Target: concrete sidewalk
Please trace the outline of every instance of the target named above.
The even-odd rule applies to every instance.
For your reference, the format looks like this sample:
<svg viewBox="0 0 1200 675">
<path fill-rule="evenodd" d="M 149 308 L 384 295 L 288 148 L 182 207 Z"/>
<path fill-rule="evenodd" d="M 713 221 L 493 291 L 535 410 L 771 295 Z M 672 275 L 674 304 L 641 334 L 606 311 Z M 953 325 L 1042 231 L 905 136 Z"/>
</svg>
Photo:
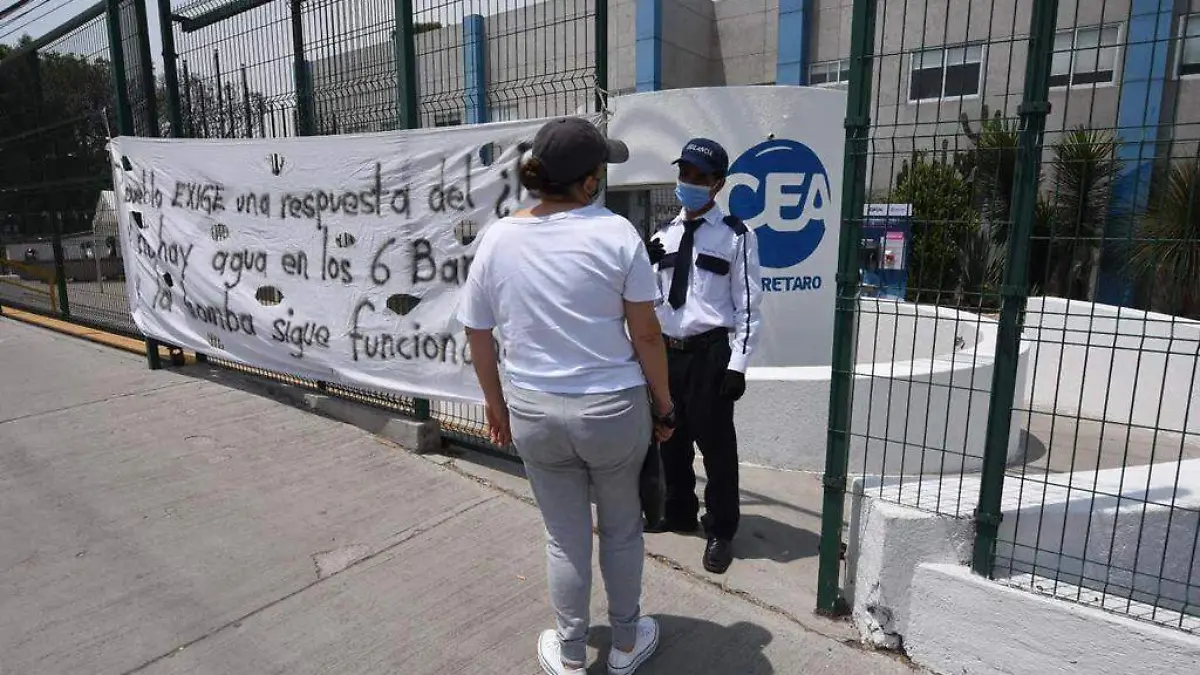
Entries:
<svg viewBox="0 0 1200 675">
<path fill-rule="evenodd" d="M 553 623 L 546 597 L 541 526 L 536 508 L 498 486 L 462 475 L 462 467 L 417 457 L 354 428 L 206 378 L 207 367 L 149 372 L 141 357 L 0 318 L 0 675 L 74 673 L 392 673 L 540 673 L 533 647 L 536 633 Z M 901 674 L 911 670 L 890 656 L 861 651 L 689 573 L 656 558 L 647 562 L 644 607 L 664 622 L 661 651 L 638 673 L 782 673 Z M 593 623 L 596 627 L 590 673 L 602 673 L 607 646 L 603 594 L 597 571 Z M 785 578 L 768 582 L 783 587 L 811 582 Z"/>
</svg>

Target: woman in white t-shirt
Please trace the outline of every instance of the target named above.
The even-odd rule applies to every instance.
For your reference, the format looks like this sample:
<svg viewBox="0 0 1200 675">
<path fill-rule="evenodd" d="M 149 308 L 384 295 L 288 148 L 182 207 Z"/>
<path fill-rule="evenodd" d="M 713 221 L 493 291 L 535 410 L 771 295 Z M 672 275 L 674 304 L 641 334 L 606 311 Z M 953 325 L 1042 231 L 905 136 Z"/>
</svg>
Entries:
<svg viewBox="0 0 1200 675">
<path fill-rule="evenodd" d="M 530 158 L 521 167 L 521 182 L 540 202 L 490 225 L 483 235 L 462 294 L 458 317 L 467 328 L 476 373 L 486 398 L 487 418 L 494 443 L 513 443 L 523 462 L 546 526 L 549 589 L 558 629 L 543 631 L 537 642 L 540 663 L 549 675 L 582 674 L 585 666 L 591 589 L 592 523 L 589 489 L 597 502 L 601 569 L 606 589 L 614 642 L 607 664 L 612 675 L 629 675 L 656 650 L 660 628 L 655 620 L 641 615 L 640 602 L 644 546 L 638 478 L 652 435 L 661 442 L 670 436 L 673 423 L 664 343 L 654 309 L 659 292 L 644 244 L 629 220 L 593 203 L 602 186 L 606 164 L 628 160 L 626 144 L 604 138 L 592 123 L 580 118 L 561 118 L 545 124 L 535 137 Z M 508 386 L 502 388 L 491 330 L 503 335 Z"/>
</svg>

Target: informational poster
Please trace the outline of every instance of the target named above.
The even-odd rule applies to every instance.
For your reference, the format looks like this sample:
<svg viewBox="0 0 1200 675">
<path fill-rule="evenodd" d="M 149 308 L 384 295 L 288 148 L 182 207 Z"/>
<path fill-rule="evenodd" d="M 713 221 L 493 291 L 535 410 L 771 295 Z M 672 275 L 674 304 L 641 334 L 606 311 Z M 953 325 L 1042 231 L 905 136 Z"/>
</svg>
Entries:
<svg viewBox="0 0 1200 675">
<path fill-rule="evenodd" d="M 129 301 L 136 326 L 149 337 L 227 360 L 329 382 L 412 395 L 470 401 L 481 401 L 465 333 L 455 318 L 459 291 L 468 275 L 476 247 L 489 224 L 530 200 L 519 184 L 517 166 L 542 121 L 527 121 L 454 128 L 352 136 L 269 139 L 190 140 L 120 137 L 111 142 L 111 151 Z"/>
</svg>

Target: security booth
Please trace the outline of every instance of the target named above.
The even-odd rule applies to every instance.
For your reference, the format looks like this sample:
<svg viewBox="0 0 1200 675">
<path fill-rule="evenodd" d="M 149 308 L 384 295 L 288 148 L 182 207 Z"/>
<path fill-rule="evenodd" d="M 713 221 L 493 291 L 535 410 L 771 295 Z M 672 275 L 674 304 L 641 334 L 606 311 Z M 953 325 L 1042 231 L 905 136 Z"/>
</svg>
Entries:
<svg viewBox="0 0 1200 675">
<path fill-rule="evenodd" d="M 912 204 L 866 204 L 864 210 L 864 220 L 861 227 L 860 262 L 861 294 L 866 297 L 903 300 L 907 294 L 908 254 L 911 247 L 911 226 Z"/>
</svg>

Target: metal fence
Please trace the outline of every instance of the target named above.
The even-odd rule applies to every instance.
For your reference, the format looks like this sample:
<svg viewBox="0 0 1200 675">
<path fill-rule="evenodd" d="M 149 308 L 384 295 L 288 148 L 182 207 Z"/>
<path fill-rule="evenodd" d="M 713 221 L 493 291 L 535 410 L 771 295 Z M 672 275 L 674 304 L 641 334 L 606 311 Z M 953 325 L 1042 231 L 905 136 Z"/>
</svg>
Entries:
<svg viewBox="0 0 1200 675">
<path fill-rule="evenodd" d="M 127 305 L 114 221 L 106 191 L 111 190 L 111 173 L 105 145 L 118 124 L 111 43 L 115 31 L 123 31 L 125 43 L 136 40 L 136 18 L 111 25 L 103 2 L 93 6 L 54 31 L 0 54 L 0 183 L 0 212 L 7 254 L 16 263 L 7 265 L 8 282 L 0 288 L 1 301 L 41 311 L 52 311 L 83 323 L 95 324 L 124 333 L 136 333 Z M 122 14 L 132 14 L 130 3 L 116 3 Z"/>
<path fill-rule="evenodd" d="M 604 3 L 581 0 L 528 4 L 495 0 L 469 3 L 456 1 L 413 4 L 412 0 L 313 1 L 243 0 L 236 3 L 202 0 L 174 10 L 163 34 L 164 51 L 178 55 L 167 62 L 162 98 L 167 102 L 164 127 L 190 137 L 261 137 L 372 132 L 414 127 L 447 126 L 569 113 L 590 109 L 604 85 L 606 50 L 595 47 L 608 40 Z M 364 402 L 439 421 L 445 435 L 467 444 L 500 451 L 489 443 L 482 407 L 424 400 L 312 382 L 302 383 Z"/>
<path fill-rule="evenodd" d="M 532 3 L 504 0 L 415 2 L 411 0 L 208 0 L 184 3 L 156 0 L 163 48 L 163 73 L 154 75 L 148 42 L 146 0 L 103 0 L 60 28 L 12 54 L 0 53 L 0 78 L 33 77 L 28 70 L 60 51 L 95 70 L 88 82 L 97 99 L 80 105 L 76 116 L 52 119 L 0 105 L 0 172 L 30 179 L 26 182 L 0 181 L 0 216 L 22 225 L 8 237 L 32 241 L 43 234 L 50 247 L 35 261 L 13 262 L 0 273 L 24 270 L 0 283 L 0 301 L 136 335 L 125 296 L 115 229 L 105 230 L 102 194 L 112 186 L 104 142 L 110 134 L 204 138 L 238 138 L 374 132 L 417 127 L 459 125 L 596 110 L 607 82 L 607 3 L 594 0 L 566 0 Z M 437 418 L 446 436 L 470 445 L 507 452 L 488 443 L 483 408 L 338 386 L 213 359 L 213 363 L 416 416 Z M 48 177 L 55 171 L 72 178 L 81 203 L 42 209 L 29 194 L 61 195 L 61 186 Z M 32 150 L 55 146 L 64 133 L 90 134 L 86 162 L 74 153 L 80 141 L 45 159 Z M 61 98 L 79 95 L 62 79 L 43 83 L 43 90 Z M 151 367 L 157 367 L 159 343 L 147 338 Z M 0 96 L 19 90 L 0 80 Z M 19 125 L 3 121 L 18 115 Z"/>
<path fill-rule="evenodd" d="M 1200 59 L 1200 18 L 1165 0 L 1008 0 L 1004 2 L 856 0 L 853 7 L 845 179 L 819 596 L 821 610 L 840 610 L 839 557 L 846 498 L 872 497 L 974 522 L 974 571 L 1020 587 L 1193 631 L 1200 630 L 1200 496 L 1195 489 L 1200 453 L 1200 224 L 1197 141 Z M 880 298 L 860 281 L 885 256 L 904 255 L 909 280 L 896 297 Z M 865 214 L 867 202 L 912 210 L 911 237 L 897 248 Z"/>
</svg>

